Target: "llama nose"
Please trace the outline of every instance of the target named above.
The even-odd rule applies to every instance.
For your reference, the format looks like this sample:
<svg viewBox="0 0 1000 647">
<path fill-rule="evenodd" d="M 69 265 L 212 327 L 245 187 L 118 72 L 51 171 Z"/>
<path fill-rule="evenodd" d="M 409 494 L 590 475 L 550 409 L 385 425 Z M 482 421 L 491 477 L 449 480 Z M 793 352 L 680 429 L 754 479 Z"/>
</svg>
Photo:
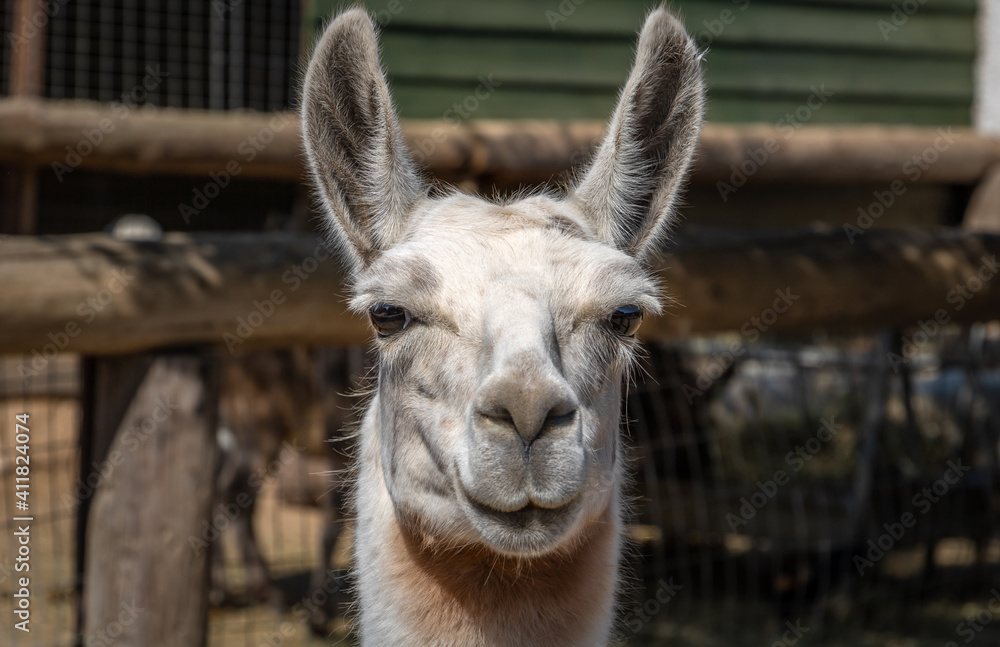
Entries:
<svg viewBox="0 0 1000 647">
<path fill-rule="evenodd" d="M 568 387 L 562 379 L 551 376 L 526 375 L 520 372 L 489 379 L 483 385 L 476 400 L 475 412 L 480 419 L 503 428 L 513 428 L 527 447 L 546 430 L 556 430 L 570 427 L 577 417 L 577 404 Z"/>
</svg>

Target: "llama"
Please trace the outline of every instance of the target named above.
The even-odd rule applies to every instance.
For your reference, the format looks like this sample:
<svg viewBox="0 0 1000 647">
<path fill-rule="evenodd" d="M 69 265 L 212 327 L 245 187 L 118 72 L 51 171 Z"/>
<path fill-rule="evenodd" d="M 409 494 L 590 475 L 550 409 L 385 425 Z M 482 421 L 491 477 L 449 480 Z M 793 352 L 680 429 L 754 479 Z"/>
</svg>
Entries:
<svg viewBox="0 0 1000 647">
<path fill-rule="evenodd" d="M 619 433 L 622 382 L 638 349 L 635 333 L 644 315 L 660 313 L 658 284 L 647 263 L 668 224 L 699 135 L 704 102 L 699 53 L 679 22 L 662 8 L 650 13 L 640 34 L 634 67 L 590 168 L 565 196 L 538 194 L 497 202 L 455 192 L 432 196 L 409 158 L 381 67 L 373 22 L 363 10 L 348 10 L 330 24 L 315 49 L 305 77 L 302 110 L 303 133 L 309 168 L 348 269 L 352 309 L 371 318 L 379 357 L 377 387 L 360 423 L 354 493 L 356 516 L 355 563 L 361 645 L 510 646 L 598 646 L 611 641 L 623 535 L 623 451 Z"/>
</svg>

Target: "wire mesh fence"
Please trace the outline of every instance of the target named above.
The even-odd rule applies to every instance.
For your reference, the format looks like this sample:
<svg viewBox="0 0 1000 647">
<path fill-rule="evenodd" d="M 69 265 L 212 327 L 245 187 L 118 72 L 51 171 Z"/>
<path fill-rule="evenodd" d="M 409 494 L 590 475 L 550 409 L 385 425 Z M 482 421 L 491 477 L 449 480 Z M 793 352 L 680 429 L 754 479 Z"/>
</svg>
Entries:
<svg viewBox="0 0 1000 647">
<path fill-rule="evenodd" d="M 635 630 L 687 644 L 790 644 L 808 633 L 809 642 L 823 644 L 935 644 L 962 639 L 964 615 L 985 607 L 995 592 L 998 550 L 996 526 L 997 448 L 1000 440 L 996 329 L 979 326 L 967 331 L 950 330 L 933 337 L 891 335 L 797 343 L 745 343 L 739 338 L 693 342 L 680 351 L 653 350 L 649 380 L 633 389 L 628 403 L 637 475 L 637 522 L 649 525 L 635 566 L 647 595 L 677 587 L 668 604 L 638 603 L 627 616 Z"/>
<path fill-rule="evenodd" d="M 79 496 L 77 437 L 79 411 L 76 360 L 67 356 L 46 360 L 47 368 L 27 383 L 17 369 L 31 363 L 33 357 L 11 358 L 0 361 L 0 507 L 3 530 L 0 547 L 0 596 L 4 603 L 6 617 L 0 628 L 0 643 L 15 645 L 71 645 L 75 631 L 77 585 L 75 563 L 76 508 Z M 30 624 L 31 633 L 16 629 L 18 603 L 22 598 L 22 578 L 29 578 L 32 617 L 45 620 Z M 30 524 L 30 543 L 23 547 L 16 532 Z"/>
<path fill-rule="evenodd" d="M 11 70 L 11 63 L 13 56 L 13 43 L 8 41 L 12 39 L 5 39 L 6 42 L 0 44 L 0 96 L 5 96 L 9 94 L 9 90 Z M 12 2 L 2 2 L 0 8 L 0 33 L 9 34 L 14 31 L 14 7 Z"/>
<path fill-rule="evenodd" d="M 998 623 L 992 623 L 1000 550 L 996 524 L 1000 419 L 1000 333 L 995 324 L 917 334 L 753 341 L 738 336 L 694 340 L 675 346 L 650 346 L 644 370 L 630 386 L 623 420 L 634 473 L 629 549 L 620 626 L 623 644 L 744 645 L 922 645 L 998 643 Z M 344 465 L 344 445 L 323 442 L 322 434 L 342 434 L 354 401 L 342 395 L 370 370 L 371 361 L 362 350 L 270 353 L 277 366 L 292 367 L 305 382 L 310 405 L 291 409 L 300 418 L 269 443 L 242 437 L 237 419 L 225 420 L 218 439 L 225 457 L 236 447 L 248 447 L 254 498 L 252 531 L 265 568 L 266 586 L 259 586 L 237 524 L 219 523 L 210 543 L 224 580 L 209 619 L 209 644 L 217 646 L 350 644 L 350 524 L 330 543 L 332 487 Z M 11 459 L 15 412 L 32 413 L 32 513 L 36 516 L 33 570 L 39 632 L 26 636 L 4 629 L 15 645 L 73 645 L 75 626 L 75 506 L 89 491 L 80 481 L 76 440 L 79 409 L 75 359 L 61 358 L 25 385 L 16 366 L 31 358 L 8 358 L 4 365 L 1 434 L 6 550 L 0 560 L 0 596 L 14 600 L 12 524 L 15 485 Z M 268 387 L 267 371 L 243 366 L 260 380 L 222 397 L 257 399 L 255 388 Z"/>
<path fill-rule="evenodd" d="M 300 46 L 300 3 L 265 0 L 230 0 L 176 2 L 123 0 L 109 1 L 78 0 L 65 3 L 53 3 L 46 45 L 45 96 L 56 99 L 83 99 L 139 105 L 219 110 L 235 109 L 276 110 L 291 106 Z"/>
</svg>

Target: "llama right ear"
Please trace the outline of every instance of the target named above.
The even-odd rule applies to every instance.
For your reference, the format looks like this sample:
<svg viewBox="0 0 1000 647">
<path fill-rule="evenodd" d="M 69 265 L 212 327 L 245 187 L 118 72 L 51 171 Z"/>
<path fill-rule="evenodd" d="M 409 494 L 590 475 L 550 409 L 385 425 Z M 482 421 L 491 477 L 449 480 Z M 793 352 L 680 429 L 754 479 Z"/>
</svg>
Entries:
<svg viewBox="0 0 1000 647">
<path fill-rule="evenodd" d="M 353 9 L 340 15 L 329 25 L 314 51 L 305 76 L 302 110 L 303 137 L 310 171 L 323 200 L 335 233 L 351 262 L 352 274 L 368 266 L 378 254 L 399 241 L 406 215 L 416 201 L 426 194 L 426 185 L 420 178 L 408 153 L 381 68 L 374 25 L 362 9 Z"/>
<path fill-rule="evenodd" d="M 593 163 L 572 195 L 592 222 L 604 242 L 640 259 L 648 255 L 669 225 L 675 203 L 697 143 L 702 121 L 704 91 L 697 48 L 679 21 L 663 8 L 650 12 L 641 32 L 634 65 Z"/>
</svg>

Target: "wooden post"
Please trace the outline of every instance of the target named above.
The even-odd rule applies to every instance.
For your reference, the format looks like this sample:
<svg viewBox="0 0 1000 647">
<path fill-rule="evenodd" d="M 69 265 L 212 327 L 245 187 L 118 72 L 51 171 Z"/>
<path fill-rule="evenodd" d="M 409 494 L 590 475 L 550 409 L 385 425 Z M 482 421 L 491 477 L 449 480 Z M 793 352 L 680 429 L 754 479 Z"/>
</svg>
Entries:
<svg viewBox="0 0 1000 647">
<path fill-rule="evenodd" d="M 152 355 L 130 356 L 104 358 L 88 356 L 82 358 L 80 373 L 81 392 L 81 417 L 78 437 L 79 453 L 79 483 L 83 484 L 77 500 L 75 555 L 75 590 L 77 594 L 76 647 L 83 647 L 83 590 L 87 545 L 87 526 L 94 493 L 87 484 L 97 484 L 102 477 L 100 466 L 105 464 L 112 442 L 127 410 L 154 359 Z"/>
<path fill-rule="evenodd" d="M 986 170 L 981 180 L 977 185 L 971 197 L 961 226 L 966 230 L 983 232 L 1000 233 L 1000 162 L 993 165 Z"/>
<path fill-rule="evenodd" d="M 9 46 L 11 51 L 9 95 L 13 97 L 38 97 L 42 95 L 44 76 L 45 40 L 45 27 L 49 20 L 42 22 L 40 17 L 46 17 L 46 3 L 42 0 L 16 0 L 13 9 L 13 28 L 5 39 L 4 46 Z M 37 214 L 37 169 L 32 163 L 22 166 L 13 166 L 2 170 L 3 199 L 0 214 L 0 233 L 21 234 L 34 234 Z"/>
<path fill-rule="evenodd" d="M 16 0 L 13 9 L 13 28 L 7 39 L 11 50 L 9 95 L 40 97 L 43 90 L 46 28 L 49 20 L 46 10 L 46 2 L 42 0 Z"/>
<path fill-rule="evenodd" d="M 94 462 L 80 475 L 99 474 L 85 523 L 84 576 L 81 609 L 83 644 L 114 642 L 119 645 L 200 646 L 206 643 L 208 600 L 208 549 L 196 547 L 210 522 L 216 455 L 218 368 L 216 358 L 190 352 L 170 354 L 150 354 L 108 359 L 91 359 L 88 418 L 93 423 L 88 454 Z"/>
</svg>

